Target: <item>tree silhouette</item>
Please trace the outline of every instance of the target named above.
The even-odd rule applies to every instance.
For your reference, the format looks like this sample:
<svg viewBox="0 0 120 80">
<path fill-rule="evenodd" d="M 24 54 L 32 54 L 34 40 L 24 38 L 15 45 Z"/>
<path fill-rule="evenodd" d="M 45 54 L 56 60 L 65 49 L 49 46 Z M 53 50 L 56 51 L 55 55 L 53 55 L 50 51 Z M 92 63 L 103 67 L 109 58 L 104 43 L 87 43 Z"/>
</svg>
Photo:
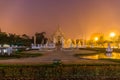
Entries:
<svg viewBox="0 0 120 80">
<path fill-rule="evenodd" d="M 39 44 L 46 44 L 48 39 L 46 37 L 46 32 L 40 32 L 42 33 L 37 33 L 35 34 L 36 38 L 36 43 Z"/>
</svg>

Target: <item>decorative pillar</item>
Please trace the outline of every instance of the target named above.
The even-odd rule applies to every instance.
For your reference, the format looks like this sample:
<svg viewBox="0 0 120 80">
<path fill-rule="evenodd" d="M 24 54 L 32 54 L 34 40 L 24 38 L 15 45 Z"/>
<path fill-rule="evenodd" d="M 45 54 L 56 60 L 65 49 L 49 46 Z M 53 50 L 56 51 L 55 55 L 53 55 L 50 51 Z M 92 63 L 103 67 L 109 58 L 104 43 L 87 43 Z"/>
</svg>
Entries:
<svg viewBox="0 0 120 80">
<path fill-rule="evenodd" d="M 36 36 L 34 34 L 34 46 L 36 46 Z"/>
</svg>

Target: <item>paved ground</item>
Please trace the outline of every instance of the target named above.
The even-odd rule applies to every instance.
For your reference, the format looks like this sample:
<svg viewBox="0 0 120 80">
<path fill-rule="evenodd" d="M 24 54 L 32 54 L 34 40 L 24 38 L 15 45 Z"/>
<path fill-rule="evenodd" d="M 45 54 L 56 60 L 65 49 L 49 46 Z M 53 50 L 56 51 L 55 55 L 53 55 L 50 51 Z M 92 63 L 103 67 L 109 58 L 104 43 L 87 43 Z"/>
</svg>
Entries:
<svg viewBox="0 0 120 80">
<path fill-rule="evenodd" d="M 9 63 L 7 64 L 12 63 L 29 63 L 27 64 L 32 63 L 52 63 L 54 59 L 62 59 L 60 60 L 67 62 L 65 61 L 69 61 L 80 60 L 77 58 L 72 56 L 72 52 L 74 51 L 44 51 L 46 52 L 42 52 L 43 54 L 43 56 L 30 58 L 27 58 L 15 59 L 1 60 L 0 59 L 0 63 Z M 34 51 L 32 52 L 36 52 L 42 53 L 40 51 Z"/>
<path fill-rule="evenodd" d="M 43 56 L 31 58 L 27 58 L 13 59 L 4 60 L 0 60 L 0 64 L 42 64 L 46 63 L 47 64 L 52 63 L 54 59 L 60 59 L 63 63 L 67 64 L 71 64 L 78 63 L 76 64 L 85 63 L 109 63 L 109 61 L 105 61 L 101 60 L 103 61 L 97 60 L 93 60 L 81 59 L 77 57 L 73 56 L 75 53 L 83 52 L 82 53 L 87 52 L 84 50 L 73 50 L 75 51 L 69 50 L 65 50 L 63 51 L 57 50 L 53 51 L 46 51 L 42 52 L 43 54 Z M 41 51 L 34 51 L 32 52 L 37 52 L 41 53 Z M 89 52 L 91 51 L 86 51 Z"/>
</svg>

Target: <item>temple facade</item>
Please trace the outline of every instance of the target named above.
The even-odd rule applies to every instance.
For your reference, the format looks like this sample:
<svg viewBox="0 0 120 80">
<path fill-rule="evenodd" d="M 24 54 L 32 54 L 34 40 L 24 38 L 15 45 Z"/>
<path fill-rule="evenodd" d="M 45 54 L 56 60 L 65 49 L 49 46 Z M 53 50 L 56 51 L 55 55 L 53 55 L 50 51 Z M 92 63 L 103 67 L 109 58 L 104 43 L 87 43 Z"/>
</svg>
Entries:
<svg viewBox="0 0 120 80">
<path fill-rule="evenodd" d="M 60 27 L 58 27 L 58 29 L 53 33 L 52 37 L 53 43 L 58 44 L 62 44 L 63 42 L 64 39 L 65 41 L 65 36 Z"/>
<path fill-rule="evenodd" d="M 65 34 L 64 33 L 59 26 L 55 32 L 54 32 L 52 36 L 52 40 L 54 44 L 57 44 L 62 46 L 62 48 L 71 48 L 80 47 L 81 45 L 80 40 L 78 41 L 75 39 L 66 38 Z"/>
</svg>

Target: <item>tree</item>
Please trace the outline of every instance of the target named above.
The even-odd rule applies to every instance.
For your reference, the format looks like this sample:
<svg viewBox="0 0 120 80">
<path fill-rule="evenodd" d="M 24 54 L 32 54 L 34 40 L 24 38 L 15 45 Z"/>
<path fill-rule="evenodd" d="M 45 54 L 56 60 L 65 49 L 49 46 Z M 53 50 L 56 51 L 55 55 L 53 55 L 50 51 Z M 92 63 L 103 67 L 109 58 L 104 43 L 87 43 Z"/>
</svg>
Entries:
<svg viewBox="0 0 120 80">
<path fill-rule="evenodd" d="M 0 35 L 0 44 L 7 44 L 8 43 L 7 40 L 8 42 L 8 37 L 7 33 L 3 32 L 1 32 Z"/>
<path fill-rule="evenodd" d="M 46 44 L 48 39 L 46 37 L 46 32 L 40 32 L 42 33 L 37 33 L 35 34 L 36 38 L 36 43 L 39 44 Z"/>
<path fill-rule="evenodd" d="M 16 45 L 22 41 L 21 37 L 19 36 L 21 35 L 17 35 L 15 34 L 9 33 L 8 38 L 10 46 L 11 45 Z"/>
<path fill-rule="evenodd" d="M 119 35 L 116 42 L 119 49 L 120 45 L 120 35 Z"/>
<path fill-rule="evenodd" d="M 25 34 L 23 34 L 21 38 L 22 40 L 22 42 L 21 43 L 25 46 L 30 46 L 31 44 L 31 40 L 29 36 Z"/>
<path fill-rule="evenodd" d="M 93 46 L 94 42 L 93 40 L 88 40 L 87 44 L 91 46 Z"/>
<path fill-rule="evenodd" d="M 104 48 L 104 44 L 105 40 L 103 35 L 101 35 L 98 40 L 97 43 L 99 45 L 103 46 Z"/>
</svg>

